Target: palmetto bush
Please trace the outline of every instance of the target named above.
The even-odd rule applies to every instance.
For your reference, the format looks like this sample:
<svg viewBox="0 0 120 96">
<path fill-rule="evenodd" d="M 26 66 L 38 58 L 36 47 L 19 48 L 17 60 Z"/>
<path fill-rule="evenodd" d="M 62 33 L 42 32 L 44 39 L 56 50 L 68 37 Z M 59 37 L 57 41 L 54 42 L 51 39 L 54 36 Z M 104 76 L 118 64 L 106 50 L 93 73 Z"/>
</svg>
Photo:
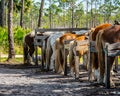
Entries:
<svg viewBox="0 0 120 96">
<path fill-rule="evenodd" d="M 15 44 L 20 45 L 24 44 L 23 43 L 23 39 L 26 34 L 30 32 L 30 29 L 24 29 L 20 27 L 16 27 L 15 29 L 14 27 L 14 40 Z"/>
<path fill-rule="evenodd" d="M 6 52 L 4 53 L 6 53 L 8 49 L 8 32 L 7 28 L 4 28 L 0 27 L 0 49 L 2 53 Z M 4 52 L 2 51 L 4 50 Z"/>
<path fill-rule="evenodd" d="M 23 39 L 26 34 L 30 32 L 30 29 L 24 29 L 20 27 L 15 27 L 17 28 L 13 28 L 14 40 L 15 50 L 16 54 L 22 54 L 23 50 L 22 52 Z M 8 53 L 8 30 L 9 29 L 5 28 L 0 27 L 0 52 L 5 53 L 3 54 Z"/>
<path fill-rule="evenodd" d="M 23 50 L 22 52 L 23 48 L 23 40 L 25 35 L 30 32 L 30 29 L 24 29 L 20 27 L 16 27 L 15 29 L 14 27 L 14 38 L 15 46 L 15 50 L 16 54 L 23 54 Z"/>
</svg>

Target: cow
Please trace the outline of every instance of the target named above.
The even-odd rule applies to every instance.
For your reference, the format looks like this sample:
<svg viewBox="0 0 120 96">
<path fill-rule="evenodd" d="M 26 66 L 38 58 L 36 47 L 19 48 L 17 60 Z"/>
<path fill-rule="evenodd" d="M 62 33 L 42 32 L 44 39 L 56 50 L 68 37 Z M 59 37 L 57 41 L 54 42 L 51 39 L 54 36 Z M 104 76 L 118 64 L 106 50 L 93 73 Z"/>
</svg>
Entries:
<svg viewBox="0 0 120 96">
<path fill-rule="evenodd" d="M 92 56 L 92 64 L 91 64 L 92 66 L 89 66 L 89 70 L 95 71 L 94 72 L 92 72 L 92 77 L 94 73 L 94 80 L 96 81 L 96 80 L 98 80 L 99 77 L 99 69 L 98 68 L 99 68 L 99 64 L 98 64 L 98 54 L 97 53 L 92 53 L 91 57 Z M 106 23 L 105 24 L 101 24 L 101 25 L 96 26 L 96 27 L 91 29 L 91 32 L 89 33 L 89 40 L 91 42 L 91 41 L 96 41 L 97 34 L 100 32 L 100 30 L 103 30 L 109 27 L 111 27 L 112 26 L 112 24 Z M 91 81 L 91 79 L 93 79 L 93 77 L 89 79 Z M 91 73 L 89 73 L 91 75 Z M 90 59 L 90 58 L 89 58 Z M 90 60 L 89 60 L 90 61 Z M 90 64 L 89 65 L 90 65 Z"/>
<path fill-rule="evenodd" d="M 111 44 L 115 43 L 120 42 L 120 25 L 115 24 L 115 25 L 112 26 L 100 31 L 98 35 L 97 34 L 97 38 L 96 43 L 98 52 L 99 64 L 100 73 L 99 78 L 99 83 L 102 84 L 100 83 L 105 83 L 106 79 L 105 81 L 105 54 L 103 50 L 104 47 L 106 42 L 110 44 Z M 115 57 L 109 57 L 109 61 L 107 62 L 109 62 L 110 70 L 108 71 L 111 71 Z M 114 83 L 112 81 L 112 77 L 110 80 L 112 86 L 114 86 Z"/>
<path fill-rule="evenodd" d="M 46 67 L 47 71 L 53 71 L 51 70 L 55 71 L 54 70 L 55 63 L 54 65 L 55 61 L 55 43 L 56 39 L 60 37 L 65 33 L 67 33 L 63 31 L 61 32 L 56 32 L 50 35 L 48 39 L 47 40 L 46 53 Z"/>
<path fill-rule="evenodd" d="M 23 53 L 24 57 L 24 64 L 27 65 L 33 64 L 33 59 L 32 61 L 33 54 L 35 50 L 34 45 L 35 31 L 33 31 L 29 33 L 24 36 L 23 45 L 23 51 L 24 55 Z M 43 36 L 43 34 L 39 34 L 39 36 Z M 40 47 L 42 47 L 41 45 Z"/>
<path fill-rule="evenodd" d="M 66 33 L 59 38 L 56 39 L 55 46 L 55 72 L 62 74 L 64 74 L 64 67 L 65 61 L 64 60 L 64 56 L 66 57 L 68 54 L 68 50 L 65 51 L 67 53 L 64 54 L 64 41 L 68 40 L 72 40 L 76 38 L 77 36 L 77 35 L 72 33 L 71 31 L 70 33 Z"/>
<path fill-rule="evenodd" d="M 75 31 L 68 33 L 65 34 L 56 40 L 55 47 L 56 52 L 54 53 L 56 53 L 55 58 L 55 63 L 56 67 L 55 68 L 56 72 L 61 73 L 63 74 L 65 69 L 64 68 L 65 65 L 64 65 L 66 61 L 64 61 L 68 58 L 66 58 L 69 53 L 70 42 L 74 41 L 75 39 L 77 40 L 76 41 L 80 39 L 80 40 L 81 40 L 80 37 L 81 39 L 80 35 L 81 36 L 85 37 L 81 34 L 84 34 L 88 32 L 88 29 L 85 30 Z M 66 43 L 65 45 L 65 41 L 68 41 L 67 45 Z M 65 47 L 65 52 L 66 52 L 64 55 L 64 49 Z M 79 39 L 76 39 L 78 36 Z"/>
<path fill-rule="evenodd" d="M 29 65 L 34 64 L 32 57 L 33 57 L 33 54 L 35 50 L 34 45 L 35 31 L 33 31 L 29 33 L 24 36 L 23 45 L 23 51 L 24 55 L 23 53 L 24 57 L 24 63 L 25 65 Z M 45 33 L 41 32 L 38 32 L 37 36 L 48 36 L 49 38 L 50 34 L 54 33 L 52 32 L 43 32 Z M 40 49 L 42 46 L 43 45 L 39 45 Z M 45 40 L 46 43 L 47 39 L 47 37 Z M 45 58 L 45 52 L 44 54 L 44 58 Z M 43 41 L 38 41 L 41 42 Z M 44 61 L 45 61 L 46 60 L 44 60 Z"/>
<path fill-rule="evenodd" d="M 70 70 L 71 76 L 74 76 L 75 73 L 75 79 L 78 79 L 79 77 L 79 62 L 81 57 L 86 54 L 87 56 L 88 50 L 88 43 L 86 44 L 77 45 L 77 43 L 83 43 L 81 42 L 87 39 L 85 34 L 81 34 L 83 35 L 79 35 L 76 39 L 75 37 L 75 40 L 71 41 L 70 44 L 69 59 Z M 85 60 L 87 64 L 87 59 L 85 59 Z M 85 65 L 87 65 L 86 63 Z"/>
</svg>

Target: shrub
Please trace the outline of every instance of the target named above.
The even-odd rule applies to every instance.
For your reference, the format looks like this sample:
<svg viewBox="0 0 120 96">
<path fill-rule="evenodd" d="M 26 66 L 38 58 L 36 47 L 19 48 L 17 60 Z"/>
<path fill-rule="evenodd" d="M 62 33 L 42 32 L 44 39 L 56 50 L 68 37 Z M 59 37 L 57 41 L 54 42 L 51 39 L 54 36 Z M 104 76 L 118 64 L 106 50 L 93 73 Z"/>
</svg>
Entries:
<svg viewBox="0 0 120 96">
<path fill-rule="evenodd" d="M 22 54 L 22 50 L 23 40 L 24 36 L 32 30 L 28 29 L 24 29 L 20 27 L 16 27 L 14 28 L 13 29 L 13 35 L 14 33 L 13 37 L 14 35 L 14 40 L 15 50 L 16 54 Z M 0 49 L 3 54 L 8 53 L 8 30 L 5 26 L 5 28 L 0 27 Z"/>
</svg>

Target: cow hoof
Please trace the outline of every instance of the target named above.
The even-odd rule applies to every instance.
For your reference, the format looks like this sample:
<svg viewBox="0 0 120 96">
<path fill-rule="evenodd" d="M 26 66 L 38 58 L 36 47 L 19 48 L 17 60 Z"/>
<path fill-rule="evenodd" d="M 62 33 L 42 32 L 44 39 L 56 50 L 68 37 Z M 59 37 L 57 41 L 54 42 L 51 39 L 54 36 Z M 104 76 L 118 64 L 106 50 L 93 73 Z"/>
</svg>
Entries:
<svg viewBox="0 0 120 96">
<path fill-rule="evenodd" d="M 59 73 L 62 75 L 64 75 L 64 72 Z"/>
<path fill-rule="evenodd" d="M 111 87 L 115 87 L 115 83 L 111 80 L 110 82 L 112 83 L 110 83 Z"/>
<path fill-rule="evenodd" d="M 111 83 L 111 87 L 114 87 L 115 89 L 115 84 L 113 83 Z"/>
<path fill-rule="evenodd" d="M 62 70 L 61 72 L 56 72 L 59 73 L 57 74 L 64 75 L 64 72 Z"/>
<path fill-rule="evenodd" d="M 71 77 L 75 77 L 75 76 L 73 72 L 71 72 L 70 75 Z"/>
<path fill-rule="evenodd" d="M 79 77 L 75 77 L 75 80 L 79 80 Z"/>
<path fill-rule="evenodd" d="M 31 62 L 30 65 L 35 65 L 34 62 Z"/>
<path fill-rule="evenodd" d="M 49 69 L 49 71 L 54 71 L 52 72 L 56 71 L 53 69 Z"/>
</svg>

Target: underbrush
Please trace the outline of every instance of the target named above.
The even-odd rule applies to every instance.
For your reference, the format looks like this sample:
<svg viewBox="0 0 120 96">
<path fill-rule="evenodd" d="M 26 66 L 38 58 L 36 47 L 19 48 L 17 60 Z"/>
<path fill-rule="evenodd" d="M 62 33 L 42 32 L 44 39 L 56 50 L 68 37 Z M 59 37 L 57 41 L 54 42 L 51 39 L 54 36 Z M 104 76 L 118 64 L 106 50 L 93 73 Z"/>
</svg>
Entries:
<svg viewBox="0 0 120 96">
<path fill-rule="evenodd" d="M 23 41 L 24 37 L 26 34 L 31 32 L 31 30 L 29 29 L 24 29 L 20 27 L 14 27 L 13 30 L 14 42 L 15 54 L 23 54 Z M 8 46 L 9 48 L 8 43 L 8 30 L 5 26 L 5 28 L 0 27 L 0 53 L 3 54 L 8 54 Z"/>
</svg>

